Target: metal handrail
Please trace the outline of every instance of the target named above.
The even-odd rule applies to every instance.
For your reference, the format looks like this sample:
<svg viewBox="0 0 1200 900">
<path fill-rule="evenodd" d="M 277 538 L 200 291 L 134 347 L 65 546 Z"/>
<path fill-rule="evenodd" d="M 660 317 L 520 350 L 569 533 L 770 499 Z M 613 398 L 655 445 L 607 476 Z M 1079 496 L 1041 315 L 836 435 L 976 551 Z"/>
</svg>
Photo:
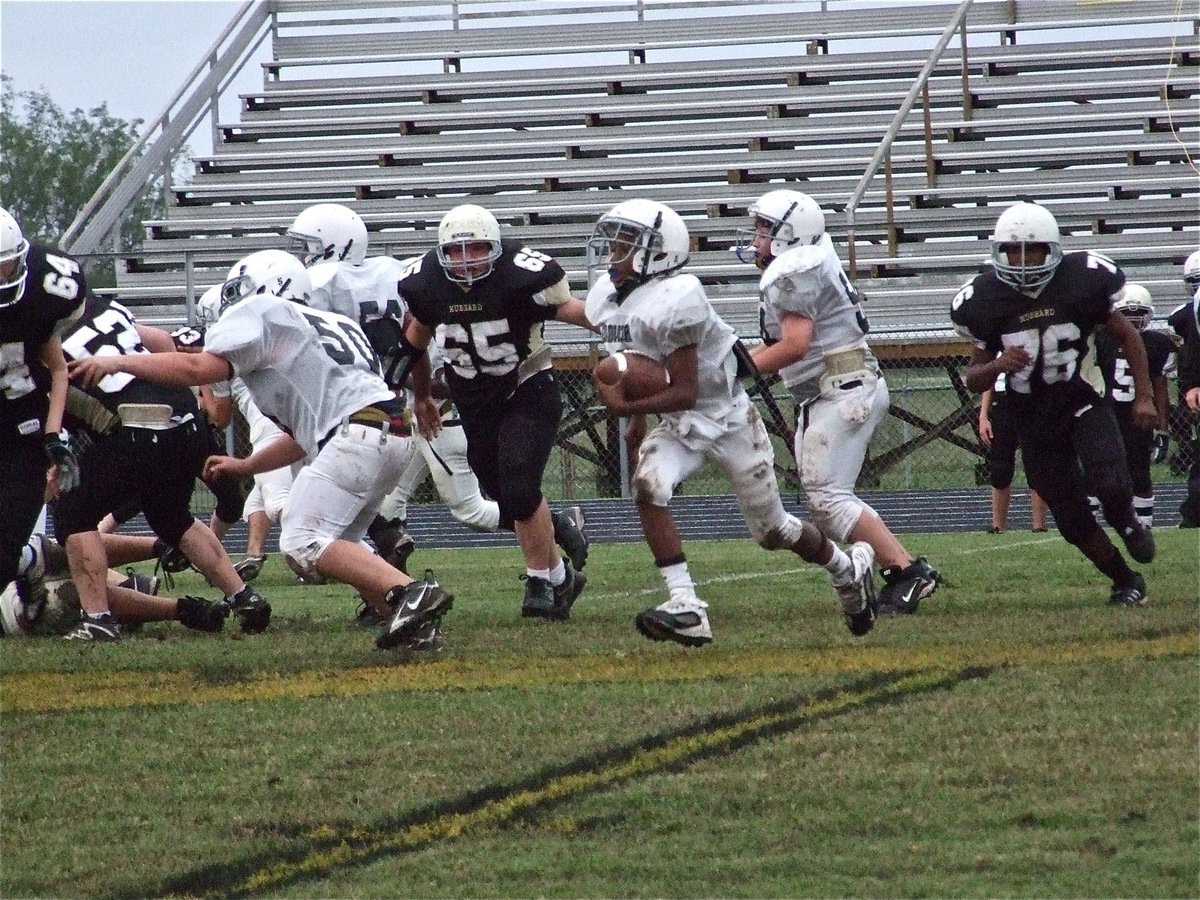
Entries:
<svg viewBox="0 0 1200 900">
<path fill-rule="evenodd" d="M 890 124 L 868 166 L 847 203 L 846 210 L 848 250 L 848 267 L 852 278 L 857 278 L 855 223 L 855 212 L 874 177 L 885 160 L 890 160 L 890 149 L 914 104 L 918 95 L 926 88 L 929 79 L 956 30 L 962 26 L 973 0 L 963 0 L 949 22 Z M 887 192 L 887 204 L 893 204 L 890 183 Z M 965 72 L 966 58 L 964 45 L 963 62 Z M 964 97 L 968 96 L 964 81 Z"/>
<path fill-rule="evenodd" d="M 159 115 L 109 174 L 63 235 L 60 243 L 73 255 L 90 255 L 119 223 L 122 212 L 160 169 L 169 172 L 172 157 L 196 128 L 205 114 L 211 110 L 215 116 L 219 97 L 231 78 L 238 73 L 269 32 L 264 26 L 273 15 L 273 4 L 268 0 L 246 0 Z M 154 133 L 160 134 L 151 146 L 148 142 Z"/>
</svg>

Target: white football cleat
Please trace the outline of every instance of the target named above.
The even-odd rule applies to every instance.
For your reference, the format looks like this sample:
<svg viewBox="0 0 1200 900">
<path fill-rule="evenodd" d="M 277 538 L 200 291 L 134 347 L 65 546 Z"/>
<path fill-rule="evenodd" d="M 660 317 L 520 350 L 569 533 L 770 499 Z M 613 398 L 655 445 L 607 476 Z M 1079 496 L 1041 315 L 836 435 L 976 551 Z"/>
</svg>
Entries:
<svg viewBox="0 0 1200 900">
<path fill-rule="evenodd" d="M 712 633 L 706 611 L 707 604 L 694 596 L 670 599 L 656 607 L 645 610 L 637 615 L 635 622 L 637 628 L 643 635 L 652 640 L 662 641 L 671 640 L 686 646 L 701 646 L 712 640 Z"/>
</svg>

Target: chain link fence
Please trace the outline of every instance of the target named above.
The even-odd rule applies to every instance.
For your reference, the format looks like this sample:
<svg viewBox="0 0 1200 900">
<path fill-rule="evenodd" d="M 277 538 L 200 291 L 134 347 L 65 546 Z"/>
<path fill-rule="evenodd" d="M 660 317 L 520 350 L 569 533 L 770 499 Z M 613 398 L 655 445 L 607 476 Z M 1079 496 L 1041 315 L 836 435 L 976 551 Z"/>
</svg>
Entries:
<svg viewBox="0 0 1200 900">
<path fill-rule="evenodd" d="M 978 432 L 979 396 L 968 391 L 961 376 L 969 360 L 964 346 L 933 355 L 916 347 L 916 352 L 879 348 L 880 362 L 890 391 L 891 411 L 874 436 L 857 485 L 862 489 L 917 492 L 987 485 L 989 476 Z M 622 422 L 608 413 L 596 396 L 591 380 L 589 359 L 563 360 L 557 372 L 565 410 L 558 443 L 545 473 L 544 490 L 551 501 L 621 497 L 628 478 L 629 460 L 623 460 Z M 776 376 L 764 379 L 765 392 L 756 386 L 748 387 L 773 437 L 778 477 L 782 491 L 793 496 L 802 493 L 792 447 L 796 416 L 795 404 Z M 1178 402 L 1176 383 L 1171 381 L 1171 448 L 1167 460 L 1153 467 L 1155 483 L 1182 481 L 1192 457 L 1195 416 Z M 727 478 L 714 467 L 703 468 L 678 489 L 681 495 L 730 494 Z M 228 445 L 237 456 L 250 452 L 245 424 L 237 415 L 228 433 Z M 440 503 L 429 479 L 412 498 L 413 503 Z M 205 487 L 195 495 L 196 512 L 212 510 L 213 499 Z M 1014 485 L 1025 487 L 1024 475 L 1019 465 Z"/>
</svg>

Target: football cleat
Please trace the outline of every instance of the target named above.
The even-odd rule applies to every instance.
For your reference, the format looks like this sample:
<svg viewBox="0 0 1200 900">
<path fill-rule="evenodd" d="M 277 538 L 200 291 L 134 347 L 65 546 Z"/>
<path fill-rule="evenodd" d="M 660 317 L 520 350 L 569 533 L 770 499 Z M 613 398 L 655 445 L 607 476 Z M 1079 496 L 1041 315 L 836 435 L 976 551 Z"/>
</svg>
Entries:
<svg viewBox="0 0 1200 900">
<path fill-rule="evenodd" d="M 587 582 L 587 576 L 575 570 L 568 559 L 564 558 L 565 578 L 562 584 L 553 587 L 555 619 L 566 621 L 570 616 L 571 607 L 585 589 Z"/>
<path fill-rule="evenodd" d="M 429 656 L 439 654 L 445 649 L 446 643 L 440 630 L 440 617 L 436 620 L 431 620 L 420 626 L 413 636 L 391 648 L 392 652 L 404 657 Z"/>
<path fill-rule="evenodd" d="M 873 581 L 874 550 L 869 543 L 857 542 L 846 551 L 853 565 L 852 580 L 844 585 L 834 585 L 849 630 L 855 636 L 863 636 L 872 630 L 877 616 L 877 599 Z"/>
<path fill-rule="evenodd" d="M 647 638 L 658 641 L 672 641 L 691 647 L 702 646 L 713 639 L 706 611 L 708 605 L 695 596 L 670 599 L 659 606 L 642 611 L 636 616 L 635 623 L 638 630 Z"/>
<path fill-rule="evenodd" d="M 1139 607 L 1147 605 L 1148 599 L 1146 582 L 1140 573 L 1133 573 L 1130 583 L 1123 586 L 1114 584 L 1110 593 L 1109 602 L 1112 605 Z"/>
<path fill-rule="evenodd" d="M 248 556 L 234 565 L 234 569 L 243 582 L 248 583 L 256 579 L 263 569 L 267 557 L 265 554 L 260 556 Z"/>
<path fill-rule="evenodd" d="M 191 564 L 186 555 L 182 550 L 177 547 L 167 547 L 159 558 L 159 564 L 164 571 L 170 574 L 177 574 L 185 571 L 191 568 Z"/>
<path fill-rule="evenodd" d="M 886 614 L 911 614 L 915 613 L 921 600 L 930 596 L 934 593 L 941 578 L 940 573 L 931 567 L 924 557 L 918 557 L 906 567 L 892 566 L 880 570 L 885 583 L 878 597 L 879 612 Z"/>
<path fill-rule="evenodd" d="M 1129 554 L 1137 563 L 1148 564 L 1156 557 L 1156 547 L 1154 537 L 1151 529 L 1139 521 L 1124 530 L 1121 534 L 1122 539 Z"/>
<path fill-rule="evenodd" d="M 407 574 L 407 561 L 415 549 L 415 543 L 403 520 L 393 519 L 377 531 L 371 534 L 379 555 L 394 568 Z"/>
<path fill-rule="evenodd" d="M 65 567 L 65 551 L 43 534 L 35 533 L 30 538 L 26 546 L 29 552 L 28 563 L 21 568 L 14 582 L 17 594 L 23 607 L 23 614 L 27 621 L 35 621 L 40 617 L 48 598 L 46 579 L 46 571 L 59 571 Z M 56 561 L 64 563 L 61 568 L 52 567 L 47 558 L 53 547 L 57 550 L 62 559 Z"/>
<path fill-rule="evenodd" d="M 219 601 L 214 602 L 201 597 L 185 595 L 177 599 L 177 620 L 189 629 L 213 633 L 222 631 L 226 619 L 230 613 L 230 608 L 226 603 Z"/>
<path fill-rule="evenodd" d="M 88 641 L 101 643 L 119 641 L 121 637 L 121 627 L 110 612 L 100 614 L 85 614 L 76 627 L 63 636 L 65 640 Z"/>
<path fill-rule="evenodd" d="M 395 610 L 391 618 L 384 626 L 376 640 L 376 645 L 382 649 L 391 649 L 412 639 L 430 622 L 438 624 L 443 616 L 452 606 L 454 597 L 442 589 L 434 579 L 431 572 L 426 572 L 426 580 L 392 588 L 385 599 Z"/>
<path fill-rule="evenodd" d="M 520 579 L 525 580 L 526 584 L 522 608 L 522 616 L 549 619 L 566 618 L 559 615 L 556 607 L 555 592 L 553 587 L 548 580 L 536 576 L 522 575 Z"/>
<path fill-rule="evenodd" d="M 379 628 L 385 623 L 385 617 L 381 616 L 360 594 L 360 602 L 353 620 L 352 624 L 361 627 L 366 627 Z"/>
<path fill-rule="evenodd" d="M 242 631 L 249 634 L 255 634 L 263 632 L 268 626 L 271 618 L 271 606 L 261 595 L 248 586 L 244 586 L 237 594 L 232 597 L 226 598 L 225 602 L 239 620 L 239 624 Z"/>
<path fill-rule="evenodd" d="M 575 571 L 580 571 L 586 566 L 590 542 L 584 530 L 585 526 L 583 510 L 577 505 L 564 512 L 551 512 L 555 543 L 564 551 Z"/>
</svg>

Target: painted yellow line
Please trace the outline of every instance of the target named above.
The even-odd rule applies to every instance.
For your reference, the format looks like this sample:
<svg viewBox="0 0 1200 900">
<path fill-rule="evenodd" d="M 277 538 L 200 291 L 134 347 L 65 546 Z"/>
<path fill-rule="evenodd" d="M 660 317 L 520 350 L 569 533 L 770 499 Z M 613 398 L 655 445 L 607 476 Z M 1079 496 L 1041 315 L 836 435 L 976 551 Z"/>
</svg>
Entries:
<svg viewBox="0 0 1200 900">
<path fill-rule="evenodd" d="M 326 697 L 346 697 L 389 692 L 493 689 L 579 683 L 606 683 L 696 680 L 717 677 L 822 676 L 953 668 L 962 666 L 1047 665 L 1195 655 L 1200 653 L 1200 633 L 1190 631 L 1145 638 L 1129 637 L 1045 644 L 983 642 L 932 647 L 876 647 L 851 645 L 813 649 L 715 649 L 684 653 L 658 648 L 634 652 L 542 658 L 510 656 L 429 661 L 414 666 L 392 665 L 339 670 L 312 670 L 289 674 L 259 673 L 243 682 L 212 684 L 192 672 L 38 673 L 7 674 L 0 679 L 0 713 L 9 714 L 180 704 L 196 705 Z"/>
<path fill-rule="evenodd" d="M 334 868 L 361 864 L 376 856 L 408 850 L 502 825 L 547 804 L 607 788 L 630 779 L 648 776 L 702 753 L 710 753 L 733 745 L 761 731 L 785 724 L 795 727 L 818 716 L 838 712 L 891 696 L 901 696 L 932 687 L 948 678 L 946 671 L 913 674 L 880 686 L 812 701 L 802 707 L 767 713 L 638 751 L 624 759 L 586 771 L 551 778 L 537 787 L 518 790 L 464 812 L 447 813 L 395 830 L 356 829 L 353 834 L 340 834 L 332 829 L 311 836 L 328 845 L 299 859 L 271 865 L 207 896 L 233 896 L 268 894 L 295 880 L 319 876 Z"/>
</svg>

